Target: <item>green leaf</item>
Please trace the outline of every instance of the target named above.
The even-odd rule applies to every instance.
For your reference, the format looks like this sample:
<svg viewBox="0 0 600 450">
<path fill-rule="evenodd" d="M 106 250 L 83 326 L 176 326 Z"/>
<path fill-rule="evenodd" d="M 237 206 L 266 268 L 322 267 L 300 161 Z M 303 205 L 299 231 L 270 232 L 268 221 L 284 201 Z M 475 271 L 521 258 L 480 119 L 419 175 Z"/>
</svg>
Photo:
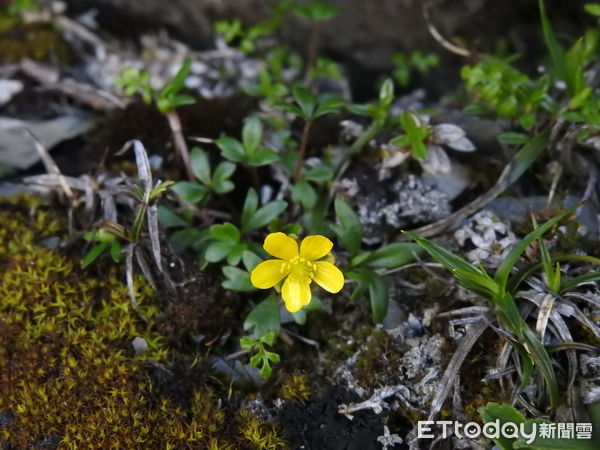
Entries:
<svg viewBox="0 0 600 450">
<path fill-rule="evenodd" d="M 233 246 L 229 252 L 227 256 L 227 263 L 233 266 L 237 266 L 242 258 L 243 252 L 247 250 L 248 245 L 244 243 L 240 243 Z"/>
<path fill-rule="evenodd" d="M 206 230 L 201 230 L 193 228 L 184 228 L 176 231 L 169 236 L 169 243 L 175 252 L 180 253 L 189 248 L 205 240 L 207 236 Z"/>
<path fill-rule="evenodd" d="M 264 359 L 263 361 L 263 365 L 260 370 L 259 375 L 264 379 L 269 379 L 272 374 L 272 369 L 268 363 Z"/>
<path fill-rule="evenodd" d="M 359 270 L 355 271 L 347 271 L 344 273 L 345 277 L 354 281 L 358 284 L 351 296 L 351 300 L 356 300 L 362 297 L 367 293 L 369 286 L 369 279 L 367 273 L 371 271 L 365 270 Z"/>
<path fill-rule="evenodd" d="M 351 105 L 346 105 L 346 107 L 350 112 L 354 114 L 363 116 L 367 116 L 371 115 L 371 110 L 370 105 L 366 104 L 349 104 Z"/>
<path fill-rule="evenodd" d="M 218 241 L 224 242 L 237 243 L 240 241 L 240 232 L 234 224 L 228 223 L 218 224 L 211 226 L 210 231 L 210 236 L 214 239 Z"/>
<path fill-rule="evenodd" d="M 588 283 L 594 281 L 600 281 L 600 272 L 589 272 L 591 273 L 586 273 L 579 276 L 573 278 L 566 282 L 562 283 L 559 293 L 562 294 L 584 283 Z"/>
<path fill-rule="evenodd" d="M 350 262 L 350 265 L 354 267 L 359 266 L 365 262 L 366 261 L 370 259 L 372 252 L 370 251 L 363 251 L 352 258 Z"/>
<path fill-rule="evenodd" d="M 196 103 L 196 98 L 190 95 L 181 94 L 173 97 L 169 100 L 167 110 L 175 109 L 179 107 Z"/>
<path fill-rule="evenodd" d="M 308 20 L 319 22 L 327 21 L 330 20 L 338 14 L 340 10 L 340 8 L 333 5 L 327 0 L 311 0 L 310 2 L 303 4 L 302 3 L 294 5 L 292 11 L 296 14 Z"/>
<path fill-rule="evenodd" d="M 269 346 L 273 346 L 275 342 L 277 335 L 277 333 L 273 330 L 271 330 L 264 334 L 263 336 L 259 337 L 259 341 Z"/>
<path fill-rule="evenodd" d="M 222 286 L 227 289 L 235 291 L 246 292 L 254 291 L 255 289 L 250 280 L 250 274 L 246 271 L 233 266 L 225 266 L 221 269 L 226 279 L 222 282 Z"/>
<path fill-rule="evenodd" d="M 522 133 L 510 132 L 505 132 L 498 135 L 498 141 L 504 144 L 509 145 L 519 145 L 527 143 L 530 137 Z"/>
<path fill-rule="evenodd" d="M 214 189 L 216 193 L 223 194 L 232 191 L 235 187 L 233 183 L 229 179 L 236 169 L 236 165 L 230 162 L 225 162 L 220 163 L 216 168 L 214 172 L 212 180 L 212 184 Z"/>
<path fill-rule="evenodd" d="M 246 156 L 243 145 L 236 139 L 229 137 L 224 137 L 217 140 L 216 144 L 221 151 L 223 156 L 225 158 L 235 162 L 241 162 L 245 161 Z"/>
<path fill-rule="evenodd" d="M 420 249 L 417 244 L 407 243 L 393 243 L 381 247 L 372 252 L 366 263 L 367 267 L 378 269 L 393 269 L 407 264 L 414 261 L 414 254 L 418 254 Z"/>
<path fill-rule="evenodd" d="M 545 6 L 544 0 L 539 0 L 539 7 L 543 33 L 545 42 L 552 61 L 554 74 L 559 79 L 567 83 L 569 82 L 569 76 L 565 56 L 565 51 L 558 41 L 547 16 Z"/>
<path fill-rule="evenodd" d="M 525 325 L 523 329 L 525 339 L 527 343 L 527 348 L 533 360 L 542 374 L 545 380 L 552 407 L 553 408 L 559 407 L 559 393 L 557 380 L 552 361 L 546 349 L 533 330 Z M 519 311 L 515 308 L 517 312 Z"/>
<path fill-rule="evenodd" d="M 185 81 L 190 72 L 191 68 L 192 61 L 190 59 L 186 59 L 179 70 L 176 74 L 171 80 L 162 90 L 166 93 L 176 93 L 185 87 Z"/>
<path fill-rule="evenodd" d="M 512 406 L 495 403 L 489 403 L 485 406 L 479 408 L 479 412 L 482 418 L 484 423 L 499 421 L 501 425 L 510 422 L 518 425 L 524 422 L 526 419 L 521 413 Z M 499 446 L 501 450 L 512 450 L 516 439 L 501 437 L 493 441 Z"/>
<path fill-rule="evenodd" d="M 195 204 L 201 203 L 206 197 L 208 193 L 208 189 L 204 186 L 197 183 L 186 181 L 181 181 L 183 182 L 178 182 L 172 185 L 171 188 L 174 192 L 184 200 L 190 203 Z"/>
<path fill-rule="evenodd" d="M 252 251 L 247 250 L 245 251 L 244 251 L 242 255 L 242 259 L 244 266 L 248 272 L 252 271 L 256 266 L 262 262 L 262 258 L 260 258 L 257 254 Z"/>
<path fill-rule="evenodd" d="M 223 242 L 219 241 L 211 243 L 207 248 L 204 255 L 207 261 L 213 263 L 218 262 L 226 258 L 226 257 L 235 244 L 231 242 Z"/>
<path fill-rule="evenodd" d="M 518 120 L 519 120 L 519 124 L 526 130 L 530 130 L 534 127 L 536 120 L 536 115 L 533 113 L 525 113 L 520 116 Z"/>
<path fill-rule="evenodd" d="M 245 149 L 245 153 L 249 155 L 255 152 L 260 144 L 262 139 L 263 129 L 261 121 L 258 117 L 252 117 L 247 120 L 242 132 L 242 137 L 243 145 Z"/>
<path fill-rule="evenodd" d="M 161 225 L 165 228 L 172 228 L 189 226 L 189 223 L 180 217 L 171 210 L 163 205 L 158 205 L 158 218 Z"/>
<path fill-rule="evenodd" d="M 289 103 L 283 102 L 276 102 L 275 106 L 276 106 L 293 115 L 298 117 L 302 117 L 303 115 L 303 111 L 297 105 Z"/>
<path fill-rule="evenodd" d="M 304 325 L 306 323 L 306 319 L 309 312 L 321 309 L 323 308 L 323 303 L 319 298 L 314 295 L 312 295 L 311 299 L 308 305 L 296 312 L 291 314 L 295 322 L 300 325 Z"/>
<path fill-rule="evenodd" d="M 444 266 L 448 270 L 454 273 L 461 284 L 468 289 L 486 296 L 491 299 L 498 291 L 495 281 L 488 276 L 483 270 L 475 267 L 466 261 L 440 246 L 426 239 L 409 232 L 405 231 L 403 233 L 410 237 L 430 255 Z"/>
<path fill-rule="evenodd" d="M 391 105 L 394 95 L 394 85 L 392 80 L 388 77 L 382 84 L 380 88 L 379 95 L 379 101 L 381 105 L 387 108 Z"/>
<path fill-rule="evenodd" d="M 250 155 L 248 159 L 248 163 L 253 166 L 261 166 L 270 164 L 279 160 L 279 153 L 275 150 L 267 148 L 260 148 Z"/>
<path fill-rule="evenodd" d="M 198 147 L 194 147 L 190 154 L 190 161 L 191 169 L 196 178 L 209 187 L 212 183 L 211 174 L 211 169 L 209 160 L 208 156 L 204 150 Z"/>
<path fill-rule="evenodd" d="M 510 95 L 499 104 L 497 108 L 498 115 L 501 117 L 513 117 L 517 112 L 519 108 L 519 104 L 517 99 L 515 95 Z"/>
<path fill-rule="evenodd" d="M 258 195 L 254 189 L 250 188 L 246 196 L 242 211 L 241 224 L 242 222 L 242 233 L 246 233 L 251 229 L 249 226 L 252 216 L 256 213 L 258 206 Z"/>
<path fill-rule="evenodd" d="M 81 266 L 82 268 L 86 268 L 96 260 L 109 246 L 109 244 L 105 242 L 101 242 L 93 247 L 85 256 L 82 261 Z"/>
<path fill-rule="evenodd" d="M 384 319 L 387 314 L 388 308 L 388 285 L 384 278 L 375 272 L 369 272 L 369 293 L 371 304 L 371 309 L 373 320 L 378 323 Z"/>
<path fill-rule="evenodd" d="M 314 113 L 313 118 L 317 118 L 325 115 L 335 113 L 339 113 L 341 109 L 345 104 L 344 100 L 340 98 L 330 98 L 321 102 Z"/>
<path fill-rule="evenodd" d="M 589 86 L 579 91 L 574 97 L 573 96 L 569 102 L 569 108 L 572 109 L 577 109 L 581 107 L 590 96 L 592 94 L 592 90 Z"/>
<path fill-rule="evenodd" d="M 245 336 L 240 339 L 240 347 L 245 350 L 253 350 L 256 346 L 258 341 L 254 338 L 249 336 Z"/>
<path fill-rule="evenodd" d="M 345 247 L 351 255 L 355 255 L 359 251 L 362 240 L 362 227 L 358 216 L 348 204 L 343 200 L 339 198 L 335 198 L 334 207 L 339 225 L 331 224 L 330 227 L 343 243 Z"/>
<path fill-rule="evenodd" d="M 109 253 L 113 261 L 117 263 L 120 262 L 121 258 L 121 254 L 122 246 L 120 241 L 116 240 L 111 244 Z"/>
<path fill-rule="evenodd" d="M 255 306 L 249 314 L 244 322 L 243 327 L 245 331 L 253 330 L 252 333 L 256 338 L 263 336 L 271 331 L 277 334 L 280 330 L 281 327 L 279 315 L 279 307 L 275 296 L 271 295 Z"/>
<path fill-rule="evenodd" d="M 308 181 L 314 181 L 318 182 L 323 181 L 329 181 L 333 179 L 334 175 L 333 169 L 330 166 L 322 165 L 311 167 L 311 168 L 307 170 L 303 178 Z"/>
<path fill-rule="evenodd" d="M 287 208 L 287 203 L 284 201 L 272 201 L 258 209 L 252 216 L 248 217 L 246 224 L 246 231 L 257 229 L 267 225 Z"/>
<path fill-rule="evenodd" d="M 317 99 L 314 93 L 308 89 L 300 85 L 296 85 L 292 90 L 293 95 L 301 109 L 305 120 L 311 120 L 317 104 Z"/>
<path fill-rule="evenodd" d="M 511 163 L 512 165 L 511 172 L 509 176 L 508 183 L 512 184 L 520 178 L 523 173 L 536 161 L 539 156 L 546 148 L 549 141 L 549 137 L 548 133 L 541 133 L 526 143 L 517 154 Z"/>
<path fill-rule="evenodd" d="M 414 157 L 420 159 L 425 159 L 428 155 L 428 149 L 424 142 L 428 138 L 429 132 L 428 127 L 419 125 L 420 124 L 414 115 L 408 111 L 404 111 L 398 118 L 400 124 L 406 134 L 405 136 L 401 136 L 392 140 L 392 144 L 406 147 L 409 146 Z"/>
<path fill-rule="evenodd" d="M 600 4 L 596 3 L 585 4 L 584 7 L 585 11 L 590 14 L 595 16 L 600 17 Z"/>
<path fill-rule="evenodd" d="M 542 236 L 552 227 L 575 211 L 580 205 L 577 204 L 567 209 L 561 213 L 548 221 L 531 232 L 515 245 L 504 259 L 498 268 L 494 279 L 499 286 L 505 289 L 508 278 L 512 269 L 521 255 L 529 246 L 532 242 Z"/>
<path fill-rule="evenodd" d="M 301 204 L 305 209 L 309 209 L 315 206 L 317 199 L 317 194 L 313 187 L 306 181 L 301 180 L 291 187 L 291 194 L 292 200 L 296 202 Z"/>
</svg>

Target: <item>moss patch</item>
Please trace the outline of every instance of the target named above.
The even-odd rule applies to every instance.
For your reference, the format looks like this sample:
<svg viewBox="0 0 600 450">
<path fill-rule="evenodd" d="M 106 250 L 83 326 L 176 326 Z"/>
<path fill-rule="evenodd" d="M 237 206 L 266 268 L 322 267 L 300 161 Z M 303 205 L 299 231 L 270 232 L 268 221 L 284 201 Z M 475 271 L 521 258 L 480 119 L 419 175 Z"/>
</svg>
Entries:
<svg viewBox="0 0 600 450">
<path fill-rule="evenodd" d="M 62 221 L 35 200 L 20 199 L 0 206 L 0 299 L 0 446 L 23 448 L 38 446 L 66 448 L 279 448 L 285 446 L 273 425 L 239 414 L 230 418 L 216 394 L 206 387 L 197 386 L 185 408 L 158 394 L 143 366 L 147 362 L 167 364 L 172 355 L 153 326 L 142 323 L 131 310 L 121 267 L 109 266 L 101 277 L 91 275 L 94 271 L 80 269 L 80 256 L 70 257 L 58 250 L 38 245 L 44 237 L 65 233 Z M 142 279 L 136 279 L 137 299 L 145 316 L 151 318 L 157 315 L 151 292 Z M 135 357 L 130 341 L 137 336 L 143 337 L 150 347 L 144 354 Z"/>
</svg>

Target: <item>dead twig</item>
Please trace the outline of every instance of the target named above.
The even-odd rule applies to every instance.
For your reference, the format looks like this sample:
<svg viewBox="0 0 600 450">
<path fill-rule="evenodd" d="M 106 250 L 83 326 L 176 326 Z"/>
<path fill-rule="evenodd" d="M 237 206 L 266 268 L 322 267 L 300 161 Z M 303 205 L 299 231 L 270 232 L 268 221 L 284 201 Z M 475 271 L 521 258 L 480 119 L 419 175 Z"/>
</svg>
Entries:
<svg viewBox="0 0 600 450">
<path fill-rule="evenodd" d="M 184 136 L 182 130 L 180 117 L 176 111 L 172 110 L 166 114 L 169 126 L 171 130 L 176 151 L 185 168 L 187 176 L 190 181 L 194 181 L 196 179 L 191 169 L 191 165 L 189 155 L 189 150 Z"/>
<path fill-rule="evenodd" d="M 55 175 L 58 179 L 59 184 L 63 192 L 68 199 L 71 207 L 75 206 L 75 196 L 64 176 L 49 153 L 33 133 L 27 128 L 25 129 L 31 137 L 34 143 L 34 146 L 48 174 Z"/>
<path fill-rule="evenodd" d="M 467 57 L 471 57 L 472 55 L 470 51 L 464 48 L 458 46 L 450 42 L 442 36 L 442 35 L 433 24 L 430 13 L 431 3 L 430 1 L 425 1 L 422 8 L 423 16 L 426 23 L 427 28 L 429 32 L 435 40 L 447 50 L 451 52 L 460 56 Z"/>
</svg>

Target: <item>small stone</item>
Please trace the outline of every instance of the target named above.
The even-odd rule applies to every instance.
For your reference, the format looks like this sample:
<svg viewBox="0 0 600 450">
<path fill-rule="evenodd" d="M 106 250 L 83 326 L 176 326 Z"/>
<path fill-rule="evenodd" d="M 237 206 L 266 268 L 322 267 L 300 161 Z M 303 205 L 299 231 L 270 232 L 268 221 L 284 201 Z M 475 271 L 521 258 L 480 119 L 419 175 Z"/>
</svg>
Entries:
<svg viewBox="0 0 600 450">
<path fill-rule="evenodd" d="M 139 337 L 135 337 L 132 341 L 132 346 L 134 350 L 136 355 L 142 354 L 143 353 L 148 349 L 148 345 L 146 340 L 144 338 L 137 336 Z"/>
</svg>

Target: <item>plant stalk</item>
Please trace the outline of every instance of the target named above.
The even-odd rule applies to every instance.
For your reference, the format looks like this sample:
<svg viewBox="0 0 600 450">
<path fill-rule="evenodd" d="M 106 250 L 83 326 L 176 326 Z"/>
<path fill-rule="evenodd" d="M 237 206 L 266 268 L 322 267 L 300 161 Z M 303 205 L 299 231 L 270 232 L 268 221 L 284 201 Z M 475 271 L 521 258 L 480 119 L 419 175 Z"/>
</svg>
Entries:
<svg viewBox="0 0 600 450">
<path fill-rule="evenodd" d="M 185 168 L 187 176 L 190 181 L 194 181 L 195 177 L 191 169 L 188 147 L 182 132 L 181 121 L 179 115 L 175 110 L 171 110 L 166 115 L 171 130 L 176 151 L 178 154 Z"/>
<path fill-rule="evenodd" d="M 299 153 L 294 172 L 294 176 L 293 178 L 296 183 L 300 179 L 301 175 L 302 168 L 305 157 L 309 134 L 312 123 L 310 120 L 306 120 L 304 125 L 302 133 Z"/>
</svg>

